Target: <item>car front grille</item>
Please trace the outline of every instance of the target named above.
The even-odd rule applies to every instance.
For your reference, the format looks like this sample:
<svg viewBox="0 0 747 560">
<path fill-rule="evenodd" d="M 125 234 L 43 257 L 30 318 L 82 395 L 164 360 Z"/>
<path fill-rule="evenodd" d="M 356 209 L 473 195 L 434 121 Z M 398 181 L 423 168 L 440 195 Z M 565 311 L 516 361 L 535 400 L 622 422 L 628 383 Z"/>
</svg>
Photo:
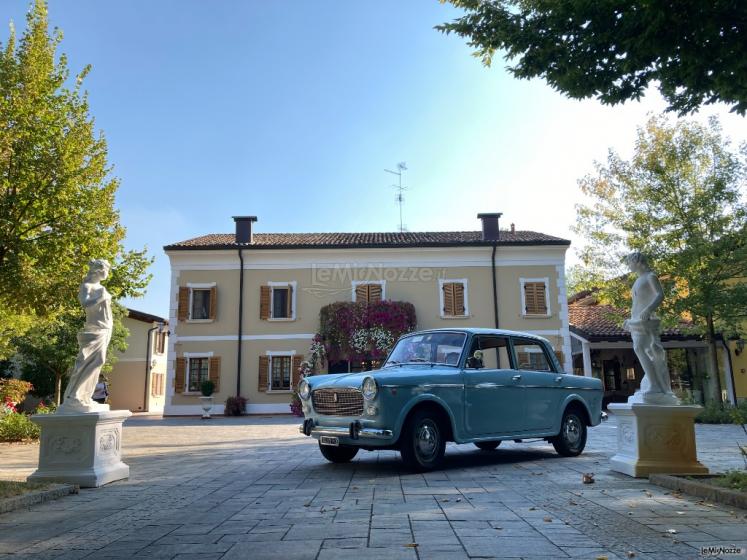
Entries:
<svg viewBox="0 0 747 560">
<path fill-rule="evenodd" d="M 334 389 L 330 388 L 316 389 L 312 393 L 312 401 L 314 409 L 317 413 L 324 415 L 337 416 L 359 416 L 363 414 L 363 398 L 360 390 L 347 388 Z"/>
</svg>

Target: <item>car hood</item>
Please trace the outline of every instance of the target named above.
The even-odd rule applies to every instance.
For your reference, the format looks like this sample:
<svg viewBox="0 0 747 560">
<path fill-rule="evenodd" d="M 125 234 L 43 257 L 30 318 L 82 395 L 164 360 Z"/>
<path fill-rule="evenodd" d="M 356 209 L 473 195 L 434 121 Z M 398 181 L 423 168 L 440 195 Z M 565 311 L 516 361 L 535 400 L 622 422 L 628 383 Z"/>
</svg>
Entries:
<svg viewBox="0 0 747 560">
<path fill-rule="evenodd" d="M 424 371 L 434 371 L 444 369 L 437 366 L 431 366 L 430 364 L 416 365 L 409 364 L 401 367 L 398 366 L 382 369 L 363 372 L 336 374 L 323 374 L 312 376 L 307 378 L 312 390 L 322 388 L 361 388 L 363 381 L 366 377 L 374 377 L 381 384 L 390 381 L 403 382 L 409 373 L 421 373 Z M 454 368 L 444 368 L 451 372 L 458 371 Z"/>
</svg>

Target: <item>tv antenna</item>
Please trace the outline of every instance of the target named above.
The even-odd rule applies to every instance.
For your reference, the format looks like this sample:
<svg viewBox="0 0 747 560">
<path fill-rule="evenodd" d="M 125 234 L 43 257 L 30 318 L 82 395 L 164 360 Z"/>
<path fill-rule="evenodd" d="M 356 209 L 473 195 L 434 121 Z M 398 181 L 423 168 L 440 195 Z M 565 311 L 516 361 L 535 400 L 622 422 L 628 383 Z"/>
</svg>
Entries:
<svg viewBox="0 0 747 560">
<path fill-rule="evenodd" d="M 397 171 L 393 171 L 385 168 L 385 171 L 398 177 L 398 184 L 390 185 L 396 189 L 396 194 L 395 199 L 399 206 L 399 231 L 402 232 L 407 231 L 403 223 L 403 213 L 404 191 L 408 189 L 402 185 L 402 172 L 407 170 L 406 162 L 399 162 L 397 165 Z"/>
</svg>

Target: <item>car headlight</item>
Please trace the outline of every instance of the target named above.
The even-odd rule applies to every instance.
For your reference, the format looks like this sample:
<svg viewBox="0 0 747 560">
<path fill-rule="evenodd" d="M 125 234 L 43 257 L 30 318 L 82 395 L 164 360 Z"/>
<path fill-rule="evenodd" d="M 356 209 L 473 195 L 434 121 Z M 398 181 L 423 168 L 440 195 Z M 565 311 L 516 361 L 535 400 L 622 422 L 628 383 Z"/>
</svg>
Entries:
<svg viewBox="0 0 747 560">
<path fill-rule="evenodd" d="M 377 383 L 373 377 L 366 377 L 363 382 L 362 387 L 362 391 L 363 397 L 367 400 L 371 400 L 375 398 L 377 394 L 378 390 Z"/>
<path fill-rule="evenodd" d="M 309 398 L 311 392 L 309 383 L 304 379 L 299 382 L 298 389 L 298 393 L 301 398 L 305 400 Z"/>
</svg>

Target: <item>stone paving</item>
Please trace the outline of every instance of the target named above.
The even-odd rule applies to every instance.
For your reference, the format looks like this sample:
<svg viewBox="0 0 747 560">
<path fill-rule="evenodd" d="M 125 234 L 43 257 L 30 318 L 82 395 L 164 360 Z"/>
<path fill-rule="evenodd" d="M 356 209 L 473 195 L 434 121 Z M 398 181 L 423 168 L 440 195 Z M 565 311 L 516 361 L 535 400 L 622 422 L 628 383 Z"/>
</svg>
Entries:
<svg viewBox="0 0 747 560">
<path fill-rule="evenodd" d="M 297 419 L 278 417 L 216 418 L 207 423 L 196 418 L 132 418 L 125 423 L 124 458 L 131 468 L 130 480 L 0 516 L 0 559 L 90 559 L 143 558 L 191 560 L 276 559 L 290 560 L 377 559 L 555 558 L 660 559 L 700 558 L 700 546 L 734 545 L 747 548 L 747 511 L 728 509 L 681 495 L 610 471 L 607 462 L 615 447 L 615 420 L 591 430 L 586 452 L 578 458 L 560 458 L 545 441 L 528 444 L 505 443 L 495 452 L 482 452 L 471 446 L 449 445 L 444 470 L 423 475 L 404 472 L 397 452 L 361 452 L 350 465 L 331 465 L 322 458 L 314 441 L 296 433 Z M 735 442 L 747 443 L 737 426 L 697 426 L 699 457 L 713 470 L 743 467 Z M 35 469 L 37 445 L 0 445 L 0 478 L 23 478 Z M 583 472 L 595 472 L 596 484 L 582 485 Z"/>
</svg>

